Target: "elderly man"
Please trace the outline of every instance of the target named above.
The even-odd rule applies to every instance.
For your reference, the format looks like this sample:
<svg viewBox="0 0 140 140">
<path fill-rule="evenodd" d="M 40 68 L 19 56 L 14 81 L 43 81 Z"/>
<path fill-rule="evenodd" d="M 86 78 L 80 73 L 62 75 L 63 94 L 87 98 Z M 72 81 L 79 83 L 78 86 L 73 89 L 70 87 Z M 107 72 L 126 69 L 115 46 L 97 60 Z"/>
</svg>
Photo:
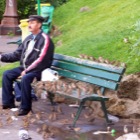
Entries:
<svg viewBox="0 0 140 140">
<path fill-rule="evenodd" d="M 21 79 L 21 94 L 22 92 L 21 99 L 21 103 L 18 114 L 19 116 L 26 115 L 29 113 L 32 107 L 31 94 L 31 84 L 33 80 L 35 77 L 39 80 L 41 77 L 41 72 L 45 69 L 50 67 L 53 59 L 54 49 L 54 45 L 52 41 L 49 37 L 49 36 L 44 33 L 41 29 L 44 18 L 40 16 L 36 15 L 30 15 L 28 21 L 28 26 L 29 30 L 32 34 L 26 37 L 22 44 L 13 53 L 3 54 L 0 57 L 1 61 L 4 62 L 13 62 L 20 61 L 20 66 L 10 70 L 8 70 L 3 73 L 2 86 L 2 103 L 3 109 L 7 109 L 14 108 L 15 106 L 13 91 L 13 83 L 19 76 Z"/>
</svg>

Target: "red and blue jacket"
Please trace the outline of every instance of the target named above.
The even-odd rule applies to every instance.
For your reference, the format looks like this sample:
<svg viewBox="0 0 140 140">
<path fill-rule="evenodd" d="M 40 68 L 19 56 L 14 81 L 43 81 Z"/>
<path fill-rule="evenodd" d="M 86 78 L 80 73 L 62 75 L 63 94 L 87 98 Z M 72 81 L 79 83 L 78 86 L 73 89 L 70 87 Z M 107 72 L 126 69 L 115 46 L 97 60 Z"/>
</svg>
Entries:
<svg viewBox="0 0 140 140">
<path fill-rule="evenodd" d="M 42 31 L 34 38 L 35 43 L 34 47 L 32 51 L 28 56 L 25 62 L 25 64 L 26 68 L 23 67 L 23 62 L 24 56 L 25 58 L 25 53 L 29 43 L 33 38 L 33 36 L 32 34 L 27 37 L 23 42 L 14 52 L 6 54 L 2 54 L 1 57 L 1 61 L 4 62 L 13 62 L 20 61 L 20 65 L 24 70 L 26 73 L 31 72 L 40 72 L 47 68 L 49 68 L 51 66 L 53 59 L 54 49 L 54 45 L 52 41 L 49 36 L 42 32 Z"/>
</svg>

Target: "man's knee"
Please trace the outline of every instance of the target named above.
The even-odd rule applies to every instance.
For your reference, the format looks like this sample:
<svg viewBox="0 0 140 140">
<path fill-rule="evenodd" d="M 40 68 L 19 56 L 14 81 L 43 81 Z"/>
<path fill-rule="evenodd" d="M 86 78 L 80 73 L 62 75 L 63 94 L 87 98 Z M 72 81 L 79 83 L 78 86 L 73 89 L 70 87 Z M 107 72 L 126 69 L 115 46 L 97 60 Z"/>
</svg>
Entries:
<svg viewBox="0 0 140 140">
<path fill-rule="evenodd" d="M 6 70 L 3 74 L 3 78 L 7 78 L 9 75 L 10 70 Z"/>
<path fill-rule="evenodd" d="M 29 76 L 25 74 L 22 78 L 21 81 L 23 83 L 31 83 L 32 81 L 32 79 L 28 77 Z"/>
<path fill-rule="evenodd" d="M 3 74 L 3 79 L 7 79 L 13 81 L 15 81 L 19 75 L 18 73 L 13 72 L 13 70 L 6 70 Z"/>
</svg>

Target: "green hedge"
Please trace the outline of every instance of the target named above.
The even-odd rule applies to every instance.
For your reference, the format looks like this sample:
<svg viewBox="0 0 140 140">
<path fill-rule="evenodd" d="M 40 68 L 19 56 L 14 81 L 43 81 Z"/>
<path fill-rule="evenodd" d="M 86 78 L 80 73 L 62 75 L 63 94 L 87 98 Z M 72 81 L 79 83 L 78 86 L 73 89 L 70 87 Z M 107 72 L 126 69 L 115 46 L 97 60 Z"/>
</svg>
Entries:
<svg viewBox="0 0 140 140">
<path fill-rule="evenodd" d="M 1 5 L 0 12 L 0 18 L 1 20 L 4 13 L 5 5 L 5 0 L 1 0 L 3 1 L 0 1 L 0 7 Z"/>
<path fill-rule="evenodd" d="M 19 19 L 23 19 L 28 17 L 28 16 L 32 14 L 36 14 L 37 12 L 35 9 L 35 5 L 37 4 L 37 0 L 23 0 L 25 1 L 21 0 L 17 0 L 18 10 Z M 57 7 L 67 2 L 68 1 L 70 0 L 40 0 L 41 3 L 50 3 L 55 7 Z M 5 5 L 5 0 L 1 0 L 0 3 L 1 6 L 0 11 L 0 19 L 2 19 L 3 13 L 4 15 Z"/>
</svg>

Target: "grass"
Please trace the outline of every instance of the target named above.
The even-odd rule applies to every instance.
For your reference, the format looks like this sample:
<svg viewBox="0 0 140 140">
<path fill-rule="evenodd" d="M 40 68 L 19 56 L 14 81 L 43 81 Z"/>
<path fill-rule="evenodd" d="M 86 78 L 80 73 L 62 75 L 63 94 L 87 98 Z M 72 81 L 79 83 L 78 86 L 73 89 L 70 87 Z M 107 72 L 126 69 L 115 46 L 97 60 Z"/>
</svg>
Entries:
<svg viewBox="0 0 140 140">
<path fill-rule="evenodd" d="M 97 57 L 101 56 L 110 60 L 117 60 L 121 62 L 125 62 L 127 65 L 127 69 L 126 73 L 128 74 L 138 72 L 140 71 L 139 62 L 139 56 L 130 52 L 132 52 L 131 47 L 137 42 L 140 37 L 140 31 L 135 30 L 137 28 L 136 24 L 139 20 L 140 16 L 139 14 L 140 10 L 139 6 L 140 2 L 139 0 L 133 0 L 129 1 L 129 0 L 122 1 L 122 0 L 118 1 L 114 0 L 92 0 L 94 1 L 88 0 L 72 0 L 59 8 L 55 9 L 53 24 L 58 26 L 62 34 L 59 36 L 52 39 L 56 42 L 62 39 L 62 46 L 56 47 L 56 52 L 59 53 L 78 57 L 79 54 L 85 54 Z M 80 12 L 80 8 L 85 6 L 89 7 L 89 10 L 84 12 Z M 124 43 L 123 40 L 124 38 L 128 38 L 131 43 Z"/>
<path fill-rule="evenodd" d="M 0 88 L 1 86 L 2 80 L 2 76 L 5 70 L 11 69 L 19 65 L 19 63 L 17 61 L 16 63 L 6 64 L 7 65 L 2 65 L 0 69 Z"/>
<path fill-rule="evenodd" d="M 86 54 L 97 58 L 101 56 L 106 59 L 112 60 L 116 60 L 121 62 L 125 62 L 127 64 L 127 68 L 126 73 L 129 74 L 134 73 L 140 71 L 140 67 L 139 63 L 140 59 L 140 46 L 138 42 L 140 38 L 140 7 L 139 9 L 140 1 L 138 0 L 91 0 L 70 0 L 69 2 L 56 9 L 55 10 L 53 20 L 53 24 L 58 26 L 62 34 L 54 38 L 53 39 L 55 43 L 60 40 L 62 40 L 62 46 L 56 47 L 56 52 L 62 54 L 78 57 L 79 54 Z M 0 77 L 4 71 L 11 68 L 15 67 L 18 63 L 10 64 L 1 67 Z M 84 12 L 80 12 L 81 7 L 85 6 L 89 7 L 89 10 Z M 127 38 L 130 40 L 130 43 L 124 43 L 122 39 Z"/>
</svg>

